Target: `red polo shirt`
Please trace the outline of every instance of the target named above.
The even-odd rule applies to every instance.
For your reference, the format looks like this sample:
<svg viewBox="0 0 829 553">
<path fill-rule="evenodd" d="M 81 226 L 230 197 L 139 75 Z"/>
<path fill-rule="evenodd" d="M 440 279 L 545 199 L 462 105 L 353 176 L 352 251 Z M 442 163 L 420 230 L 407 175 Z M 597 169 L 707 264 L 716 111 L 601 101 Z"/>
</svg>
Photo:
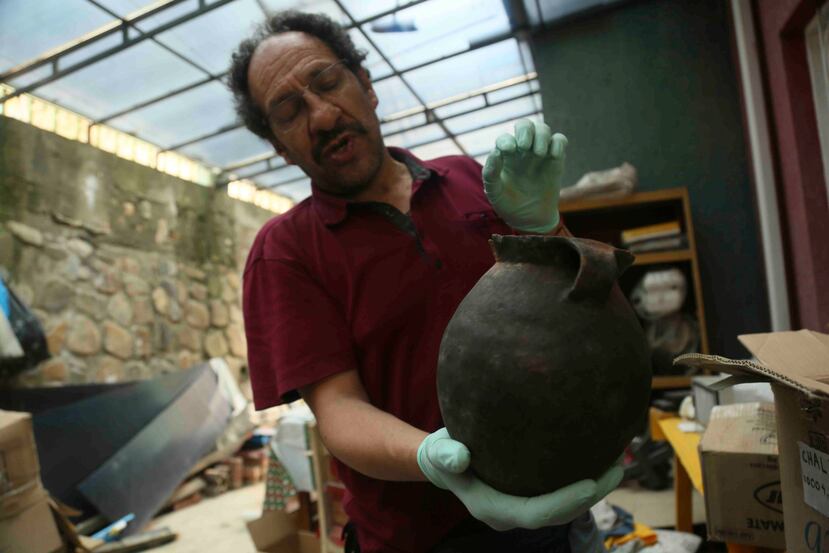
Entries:
<svg viewBox="0 0 829 553">
<path fill-rule="evenodd" d="M 250 372 L 256 408 L 262 409 L 298 398 L 297 390 L 341 371 L 357 370 L 372 404 L 429 433 L 443 426 L 436 393 L 436 369 L 441 336 L 459 302 L 495 261 L 487 240 L 493 234 L 514 234 L 494 213 L 483 191 L 480 165 L 469 157 L 453 156 L 423 162 L 401 149 L 389 148 L 391 155 L 407 164 L 413 176 L 411 210 L 408 217 L 387 204 L 347 202 L 313 189 L 313 195 L 286 213 L 269 221 L 260 231 L 249 254 L 244 275 L 244 310 Z M 451 493 L 424 482 L 389 482 L 370 478 L 338 462 L 338 472 L 347 489 L 346 511 L 355 524 L 363 553 L 388 552 L 427 552 L 469 513 Z"/>
</svg>

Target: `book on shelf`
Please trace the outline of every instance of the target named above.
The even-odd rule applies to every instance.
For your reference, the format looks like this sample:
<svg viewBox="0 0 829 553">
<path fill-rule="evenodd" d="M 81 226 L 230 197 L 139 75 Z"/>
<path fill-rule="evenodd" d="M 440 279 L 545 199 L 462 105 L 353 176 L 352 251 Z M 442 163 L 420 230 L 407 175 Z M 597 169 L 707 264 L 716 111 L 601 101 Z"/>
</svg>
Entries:
<svg viewBox="0 0 829 553">
<path fill-rule="evenodd" d="M 678 221 L 670 221 L 668 222 L 622 230 L 621 239 L 623 245 L 628 246 L 641 242 L 651 240 L 677 236 L 681 235 L 681 229 Z"/>
<path fill-rule="evenodd" d="M 672 236 L 641 241 L 628 245 L 627 249 L 634 253 L 656 252 L 670 250 L 682 250 L 688 248 L 688 242 L 685 235 Z"/>
</svg>

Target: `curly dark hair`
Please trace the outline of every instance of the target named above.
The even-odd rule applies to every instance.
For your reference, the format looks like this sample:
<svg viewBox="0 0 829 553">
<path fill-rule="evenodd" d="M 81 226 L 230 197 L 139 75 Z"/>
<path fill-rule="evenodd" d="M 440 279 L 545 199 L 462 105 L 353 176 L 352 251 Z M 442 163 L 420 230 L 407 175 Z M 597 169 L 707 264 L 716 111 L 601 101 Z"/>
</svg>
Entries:
<svg viewBox="0 0 829 553">
<path fill-rule="evenodd" d="M 266 140 L 274 137 L 264 114 L 252 99 L 247 78 L 249 67 L 254 51 L 267 38 L 284 32 L 295 31 L 303 32 L 322 40 L 348 68 L 356 74 L 362 68 L 362 63 L 366 56 L 366 52 L 356 48 L 345 29 L 326 15 L 300 12 L 295 10 L 287 10 L 276 13 L 258 26 L 251 37 L 241 42 L 232 56 L 228 85 L 234 97 L 235 109 L 240 119 L 249 130 Z"/>
</svg>

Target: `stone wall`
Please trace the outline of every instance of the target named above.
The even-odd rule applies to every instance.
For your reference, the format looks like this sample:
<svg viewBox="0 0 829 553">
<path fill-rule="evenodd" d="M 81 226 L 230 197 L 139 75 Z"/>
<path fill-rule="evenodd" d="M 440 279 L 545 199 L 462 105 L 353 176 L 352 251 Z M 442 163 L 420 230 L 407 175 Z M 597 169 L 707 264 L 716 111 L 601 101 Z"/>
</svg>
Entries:
<svg viewBox="0 0 829 553">
<path fill-rule="evenodd" d="M 190 183 L 11 119 L 0 117 L 0 262 L 17 294 L 34 309 L 44 326 L 53 358 L 12 380 L 11 385 L 26 386 L 133 380 L 188 367 L 210 357 L 224 356 L 238 376 L 245 363 L 246 351 L 241 309 L 241 270 L 254 234 L 273 213 L 230 198 L 223 192 Z"/>
</svg>

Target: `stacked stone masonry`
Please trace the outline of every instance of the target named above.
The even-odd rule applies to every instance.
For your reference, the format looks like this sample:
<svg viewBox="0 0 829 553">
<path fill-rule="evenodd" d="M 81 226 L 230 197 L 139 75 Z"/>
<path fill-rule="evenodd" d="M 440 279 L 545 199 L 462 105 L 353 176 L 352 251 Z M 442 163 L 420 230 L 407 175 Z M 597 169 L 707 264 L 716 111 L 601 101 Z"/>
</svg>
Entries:
<svg viewBox="0 0 829 553">
<path fill-rule="evenodd" d="M 182 369 L 212 357 L 224 357 L 238 377 L 247 362 L 241 307 L 241 277 L 244 260 L 255 233 L 273 213 L 228 198 L 222 190 L 201 187 L 0 116 L 0 269 L 18 296 L 32 308 L 44 326 L 52 359 L 14 378 L 13 387 L 135 380 Z"/>
</svg>

